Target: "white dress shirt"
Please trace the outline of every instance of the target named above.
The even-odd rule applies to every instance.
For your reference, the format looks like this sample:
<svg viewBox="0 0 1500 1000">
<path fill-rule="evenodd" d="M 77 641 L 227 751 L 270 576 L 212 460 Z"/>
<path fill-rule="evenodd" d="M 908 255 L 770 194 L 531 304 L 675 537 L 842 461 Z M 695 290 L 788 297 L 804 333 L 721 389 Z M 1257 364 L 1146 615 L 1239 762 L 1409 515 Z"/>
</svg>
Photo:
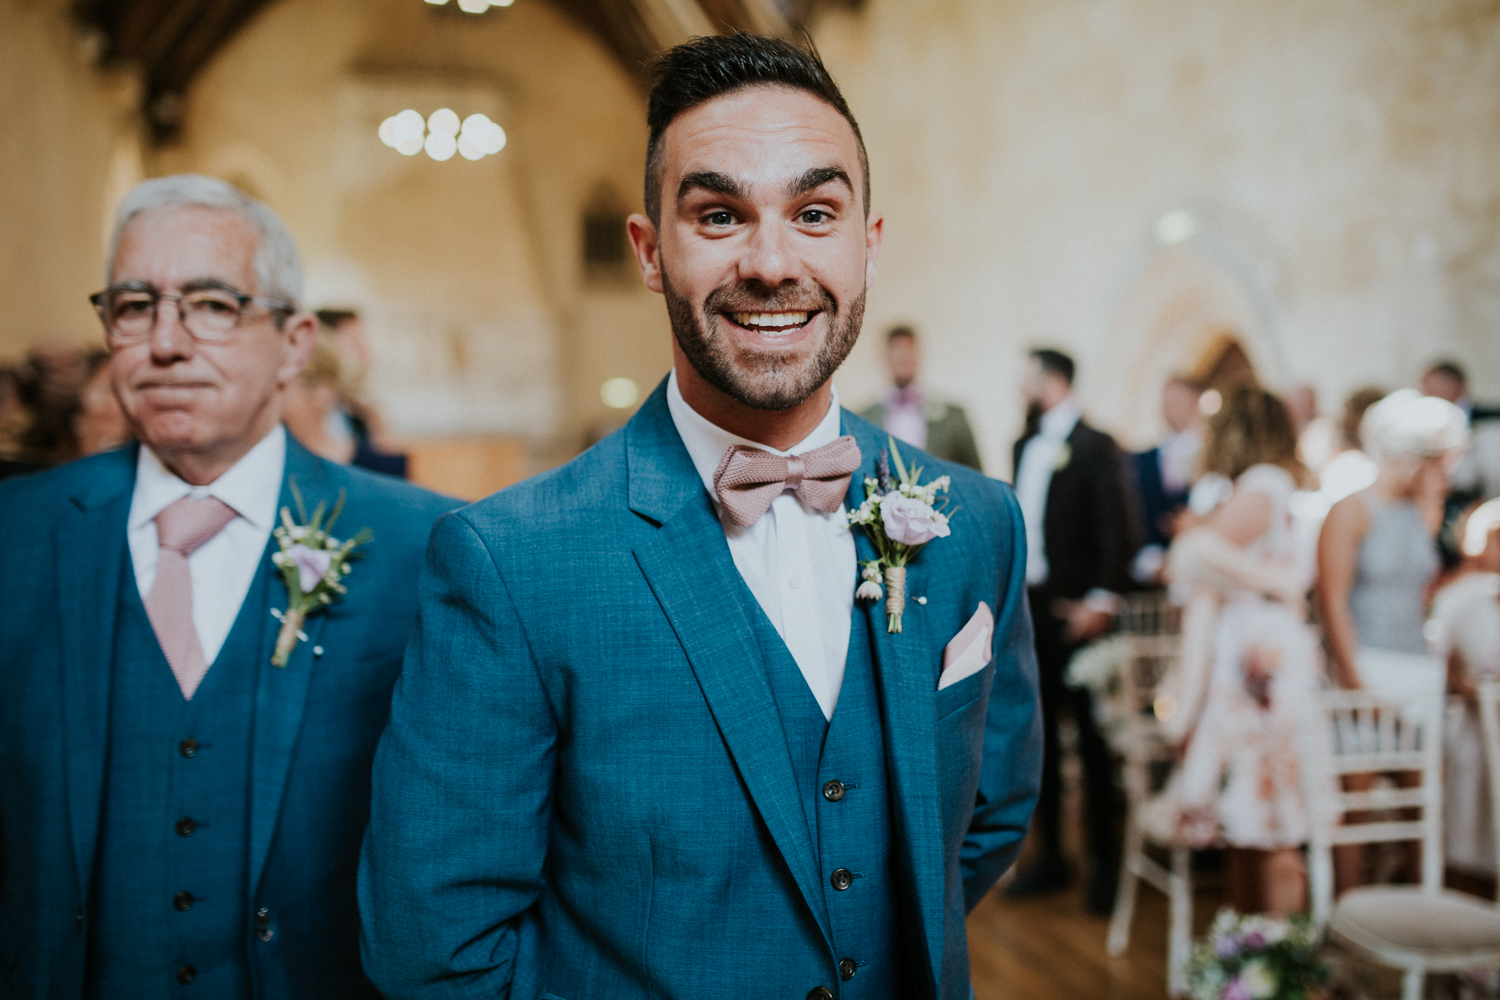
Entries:
<svg viewBox="0 0 1500 1000">
<path fill-rule="evenodd" d="M 1081 417 L 1081 412 L 1069 396 L 1046 412 L 1041 418 L 1038 433 L 1025 443 L 1017 469 L 1015 490 L 1026 528 L 1028 550 L 1026 579 L 1029 586 L 1042 585 L 1049 577 L 1049 567 L 1045 550 L 1044 521 L 1047 497 L 1053 474 L 1059 463 L 1067 440 Z"/>
<path fill-rule="evenodd" d="M 187 558 L 191 575 L 193 620 L 207 663 L 212 665 L 229 634 L 252 581 L 258 571 L 274 525 L 286 458 L 286 432 L 280 423 L 231 468 L 208 486 L 193 487 L 168 469 L 148 446 L 140 447 L 127 535 L 137 587 L 144 601 L 155 580 L 159 550 L 155 517 L 168 505 L 185 496 L 219 498 L 239 515 Z"/>
<path fill-rule="evenodd" d="M 724 452 L 734 444 L 749 445 L 779 455 L 799 455 L 836 440 L 840 435 L 840 409 L 835 391 L 827 414 L 809 435 L 787 451 L 775 449 L 726 432 L 695 412 L 682 397 L 674 370 L 667 383 L 667 402 L 673 420 L 694 465 L 717 508 L 735 566 L 792 655 L 827 720 L 833 716 L 845 669 L 857 575 L 855 542 L 842 505 L 837 512 L 824 513 L 804 503 L 791 492 L 783 492 L 757 522 L 743 529 L 735 525 L 719 506 L 712 481 Z"/>
</svg>

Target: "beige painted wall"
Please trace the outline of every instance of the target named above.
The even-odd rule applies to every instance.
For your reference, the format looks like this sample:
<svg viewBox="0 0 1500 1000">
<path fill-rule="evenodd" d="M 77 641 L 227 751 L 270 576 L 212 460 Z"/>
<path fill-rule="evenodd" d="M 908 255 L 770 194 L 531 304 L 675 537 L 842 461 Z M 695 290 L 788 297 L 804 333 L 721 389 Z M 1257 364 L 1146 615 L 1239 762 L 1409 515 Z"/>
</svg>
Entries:
<svg viewBox="0 0 1500 1000">
<path fill-rule="evenodd" d="M 352 305 L 364 312 L 377 360 L 370 388 L 398 434 L 507 433 L 524 435 L 544 450 L 572 450 L 592 424 L 609 416 L 597 392 L 606 377 L 630 376 L 648 390 L 671 363 L 660 301 L 636 283 L 595 288 L 583 280 L 580 252 L 582 207 L 599 183 L 612 185 L 627 206 L 637 205 L 644 135 L 644 95 L 597 42 L 548 4 L 526 1 L 476 17 L 410 0 L 280 0 L 262 13 L 218 56 L 189 94 L 182 144 L 159 155 L 154 171 L 201 170 L 249 187 L 280 211 L 300 241 L 307 271 L 309 305 Z M 378 142 L 380 120 L 410 106 L 425 115 L 446 105 L 462 116 L 481 110 L 507 129 L 508 144 L 500 154 L 475 162 L 402 156 Z"/>
<path fill-rule="evenodd" d="M 1469 363 L 1481 396 L 1500 397 L 1500 4 L 1475 0 L 1192 2 L 1161 0 L 868 0 L 863 12 L 829 14 L 814 28 L 816 40 L 858 115 L 870 150 L 876 204 L 888 215 L 886 245 L 861 344 L 838 381 L 850 402 L 864 402 L 880 391 L 879 334 L 888 322 L 912 320 L 928 333 L 928 383 L 969 406 L 989 471 L 1009 474 L 1009 444 L 1019 427 L 1018 370 L 1027 344 L 1062 344 L 1079 357 L 1084 401 L 1100 421 L 1140 444 L 1155 434 L 1154 398 L 1176 355 L 1191 351 L 1196 331 L 1221 321 L 1237 324 L 1269 382 L 1310 381 L 1329 407 L 1359 383 L 1407 383 L 1434 354 L 1453 354 Z M 1153 236 L 1157 217 L 1176 209 L 1190 210 L 1199 227 L 1195 238 L 1169 252 Z"/>
<path fill-rule="evenodd" d="M 33 343 L 46 340 L 99 342 L 99 326 L 85 297 L 102 286 L 104 230 L 109 207 L 140 175 L 134 80 L 125 73 L 102 74 L 92 69 L 86 43 L 71 26 L 64 0 L 0 0 L 0 151 L 0 297 L 9 311 L 0 325 L 0 360 L 15 360 Z"/>
</svg>

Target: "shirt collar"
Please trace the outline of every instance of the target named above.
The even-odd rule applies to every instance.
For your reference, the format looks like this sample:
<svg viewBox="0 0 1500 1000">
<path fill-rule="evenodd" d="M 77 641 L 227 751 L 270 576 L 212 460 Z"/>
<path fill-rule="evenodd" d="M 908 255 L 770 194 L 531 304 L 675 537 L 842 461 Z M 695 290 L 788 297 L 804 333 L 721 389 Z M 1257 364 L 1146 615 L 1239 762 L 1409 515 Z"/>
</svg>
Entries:
<svg viewBox="0 0 1500 1000">
<path fill-rule="evenodd" d="M 1039 428 L 1039 437 L 1060 440 L 1065 440 L 1072 432 L 1081 417 L 1081 411 L 1070 396 L 1049 410 L 1041 417 Z"/>
<path fill-rule="evenodd" d="M 273 523 L 281 490 L 287 448 L 285 428 L 279 423 L 233 466 L 212 483 L 204 487 L 191 486 L 170 470 L 148 446 L 141 445 L 138 456 L 136 480 L 128 524 L 132 530 L 143 526 L 155 518 L 168 505 L 188 495 L 212 496 L 222 501 L 257 529 L 265 529 Z"/>
<path fill-rule="evenodd" d="M 840 436 L 841 423 L 839 402 L 836 390 L 831 385 L 831 398 L 828 410 L 818 425 L 803 439 L 790 449 L 780 450 L 733 434 L 710 422 L 691 407 L 681 395 L 675 368 L 669 376 L 666 394 L 670 414 L 694 465 L 711 496 L 714 492 L 713 479 L 725 451 L 735 444 L 747 445 L 778 455 L 798 455 L 830 443 Z"/>
</svg>

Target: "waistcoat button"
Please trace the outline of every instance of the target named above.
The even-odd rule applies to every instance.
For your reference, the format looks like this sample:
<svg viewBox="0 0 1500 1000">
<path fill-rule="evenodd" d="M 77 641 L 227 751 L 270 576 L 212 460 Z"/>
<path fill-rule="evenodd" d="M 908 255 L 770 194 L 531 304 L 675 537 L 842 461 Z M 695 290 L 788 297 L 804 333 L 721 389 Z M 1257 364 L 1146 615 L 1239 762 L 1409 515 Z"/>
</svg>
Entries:
<svg viewBox="0 0 1500 1000">
<path fill-rule="evenodd" d="M 830 802 L 836 802 L 841 800 L 844 796 L 846 791 L 846 786 L 836 778 L 825 783 L 822 790 L 823 797 Z"/>
<path fill-rule="evenodd" d="M 848 981 L 852 979 L 856 973 L 858 965 L 856 961 L 851 958 L 846 957 L 840 961 L 838 966 L 841 979 L 844 981 Z"/>
<path fill-rule="evenodd" d="M 191 909 L 195 901 L 195 897 L 189 892 L 183 891 L 175 894 L 172 899 L 173 906 L 176 910 L 185 912 Z"/>
<path fill-rule="evenodd" d="M 824 986 L 817 986 L 807 994 L 807 1000 L 833 1000 L 834 994 Z"/>
<path fill-rule="evenodd" d="M 197 973 L 195 968 L 189 965 L 180 966 L 176 971 L 176 979 L 180 984 L 187 985 L 195 981 Z"/>
<path fill-rule="evenodd" d="M 199 826 L 191 817 L 181 817 L 174 825 L 175 832 L 181 837 L 188 837 L 192 835 Z"/>
<path fill-rule="evenodd" d="M 190 758 L 195 757 L 200 748 L 200 744 L 196 739 L 189 737 L 180 741 L 178 748 L 179 754 L 185 758 Z"/>
<path fill-rule="evenodd" d="M 846 890 L 852 885 L 853 879 L 853 875 L 848 869 L 840 868 L 833 872 L 831 878 L 831 884 L 835 890 L 842 891 Z"/>
</svg>

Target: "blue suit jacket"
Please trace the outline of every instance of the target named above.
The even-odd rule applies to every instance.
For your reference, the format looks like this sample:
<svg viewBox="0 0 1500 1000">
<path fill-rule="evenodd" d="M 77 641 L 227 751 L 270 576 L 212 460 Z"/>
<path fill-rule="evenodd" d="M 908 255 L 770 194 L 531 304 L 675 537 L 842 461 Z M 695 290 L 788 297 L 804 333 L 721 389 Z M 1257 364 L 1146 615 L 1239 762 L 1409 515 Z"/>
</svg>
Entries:
<svg viewBox="0 0 1500 1000">
<path fill-rule="evenodd" d="M 371 820 L 359 876 L 366 971 L 389 997 L 593 998 L 803 996 L 816 985 L 840 988 L 814 846 L 752 622 L 763 614 L 735 567 L 713 505 L 676 431 L 660 386 L 628 425 L 568 465 L 439 520 L 421 583 L 419 617 L 376 761 Z M 929 477 L 950 474 L 957 514 L 951 538 L 931 542 L 909 569 L 908 602 L 903 634 L 886 634 L 882 605 L 854 610 L 877 620 L 873 656 L 887 745 L 899 887 L 918 990 L 924 997 L 969 997 L 964 915 L 1010 864 L 1026 829 L 1038 787 L 1041 747 L 1035 666 L 1024 588 L 1024 529 L 1010 488 L 960 467 L 918 456 Z M 984 600 L 997 612 L 993 664 L 964 681 L 937 691 L 943 648 Z M 856 436 L 871 473 L 885 433 L 845 411 L 842 430 Z"/>
<path fill-rule="evenodd" d="M 132 579 L 125 536 L 138 452 L 132 447 L 78 461 L 47 473 L 0 483 L 0 800 L 0 996 L 60 998 L 81 996 L 86 952 L 85 929 L 105 773 L 114 623 L 121 581 Z M 289 438 L 281 504 L 296 509 L 286 482 L 293 477 L 309 505 L 348 492 L 341 528 L 372 527 L 374 539 L 347 579 L 348 595 L 313 618 L 286 668 L 260 670 L 252 741 L 249 861 L 251 906 L 269 909 L 271 940 L 246 939 L 257 998 L 356 996 L 371 992 L 358 963 L 355 869 L 368 809 L 369 768 L 415 611 L 416 585 L 423 547 L 435 518 L 457 502 L 382 476 L 345 468 L 313 456 Z M 285 591 L 268 555 L 252 586 L 266 588 L 270 607 L 285 607 Z M 279 623 L 267 615 L 261 644 L 268 665 Z"/>
</svg>

